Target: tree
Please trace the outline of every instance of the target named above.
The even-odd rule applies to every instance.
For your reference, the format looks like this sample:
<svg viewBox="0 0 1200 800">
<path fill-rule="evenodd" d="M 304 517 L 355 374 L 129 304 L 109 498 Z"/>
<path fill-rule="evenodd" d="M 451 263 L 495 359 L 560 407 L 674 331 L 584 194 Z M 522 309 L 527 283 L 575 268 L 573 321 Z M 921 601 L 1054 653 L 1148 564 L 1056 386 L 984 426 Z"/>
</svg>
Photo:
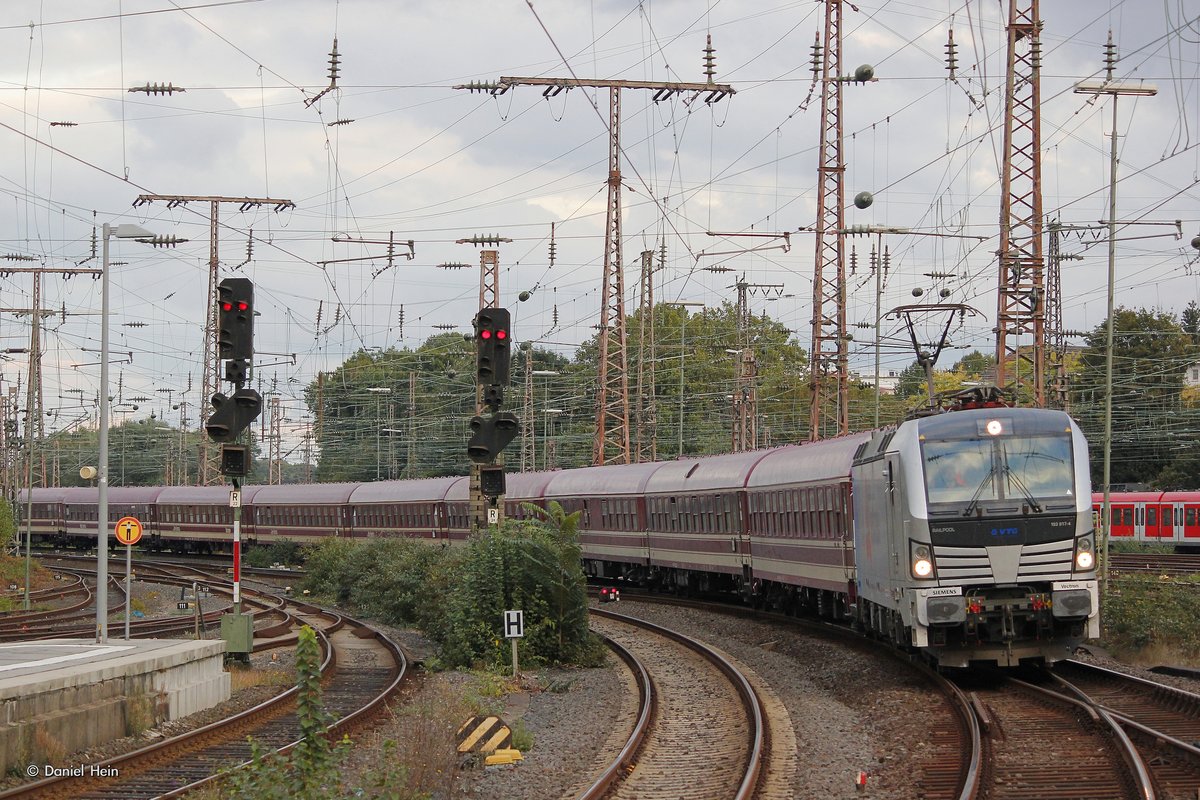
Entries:
<svg viewBox="0 0 1200 800">
<path fill-rule="evenodd" d="M 1107 384 L 1107 319 L 1090 333 L 1073 379 L 1073 408 L 1086 435 L 1096 448 L 1104 441 L 1105 398 L 1111 389 L 1112 405 L 1112 483 L 1151 482 L 1178 458 L 1176 454 L 1197 446 L 1198 415 L 1182 403 L 1183 376 L 1187 366 L 1197 359 L 1198 348 L 1172 314 L 1144 309 L 1132 310 L 1121 307 L 1114 312 L 1113 375 L 1111 388 Z M 1093 459 L 1093 482 L 1102 482 L 1102 458 Z"/>
</svg>

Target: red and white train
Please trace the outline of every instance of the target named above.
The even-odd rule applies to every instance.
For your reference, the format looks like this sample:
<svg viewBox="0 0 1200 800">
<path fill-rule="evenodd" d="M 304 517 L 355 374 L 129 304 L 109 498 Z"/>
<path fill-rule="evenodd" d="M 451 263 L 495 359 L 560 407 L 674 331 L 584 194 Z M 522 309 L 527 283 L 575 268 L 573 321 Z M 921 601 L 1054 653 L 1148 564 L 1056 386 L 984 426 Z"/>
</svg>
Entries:
<svg viewBox="0 0 1200 800">
<path fill-rule="evenodd" d="M 1200 551 L 1200 491 L 1143 491 L 1110 493 L 1111 521 L 1110 535 L 1113 541 L 1132 541 L 1157 544 L 1171 544 L 1181 551 Z M 1093 493 L 1093 505 L 1096 515 L 1102 514 L 1103 493 Z"/>
<path fill-rule="evenodd" d="M 559 502 L 567 512 L 580 511 L 580 537 L 586 574 L 677 591 L 728 591 L 764 605 L 846 619 L 953 667 L 985 660 L 1009 667 L 1025 660 L 1051 661 L 1066 657 L 1082 638 L 1099 635 L 1093 521 L 1086 441 L 1069 417 L 1061 412 L 988 405 L 907 420 L 890 428 L 806 444 L 702 458 L 510 475 L 504 504 L 508 518 L 529 517 L 529 506 Z M 454 542 L 468 538 L 468 478 L 447 477 L 406 481 L 245 487 L 242 491 L 242 540 L 250 546 L 284 540 L 305 544 L 331 537 L 361 538 L 395 536 Z M 145 544 L 152 548 L 222 552 L 231 549 L 232 514 L 227 487 L 145 487 L 108 490 L 110 523 L 127 514 L 142 520 Z M 34 540 L 91 547 L 96 536 L 97 494 L 95 489 L 35 489 L 32 500 L 31 528 Z"/>
</svg>

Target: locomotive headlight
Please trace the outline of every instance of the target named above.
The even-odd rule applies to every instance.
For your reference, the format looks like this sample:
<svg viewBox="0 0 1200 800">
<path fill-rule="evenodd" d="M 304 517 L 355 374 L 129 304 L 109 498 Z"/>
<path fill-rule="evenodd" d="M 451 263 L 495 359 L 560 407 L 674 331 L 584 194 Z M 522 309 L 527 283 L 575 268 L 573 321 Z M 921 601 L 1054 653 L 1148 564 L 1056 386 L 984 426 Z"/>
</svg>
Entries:
<svg viewBox="0 0 1200 800">
<path fill-rule="evenodd" d="M 1076 569 L 1085 571 L 1093 569 L 1095 562 L 1095 556 L 1091 539 L 1086 537 L 1078 540 L 1076 548 L 1075 561 Z"/>
<path fill-rule="evenodd" d="M 911 542 L 911 571 L 914 578 L 921 579 L 929 579 L 934 577 L 934 566 L 930 546 L 922 543 Z"/>
</svg>

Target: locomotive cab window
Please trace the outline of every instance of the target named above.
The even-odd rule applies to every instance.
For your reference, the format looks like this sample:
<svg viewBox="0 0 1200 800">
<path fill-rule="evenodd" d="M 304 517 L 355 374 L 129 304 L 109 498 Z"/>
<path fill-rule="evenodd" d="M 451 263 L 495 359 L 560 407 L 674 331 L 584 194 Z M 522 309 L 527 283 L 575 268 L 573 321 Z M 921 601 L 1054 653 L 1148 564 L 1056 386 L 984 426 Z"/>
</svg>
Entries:
<svg viewBox="0 0 1200 800">
<path fill-rule="evenodd" d="M 1026 434 L 1018 436 L 1006 436 L 1007 427 L 998 422 L 993 429 L 970 438 L 928 438 L 921 444 L 927 496 L 930 507 L 945 504 L 979 506 L 993 501 L 1008 504 L 1019 502 L 1035 506 L 1046 500 L 1072 501 L 1075 495 L 1072 441 L 1067 433 Z"/>
</svg>

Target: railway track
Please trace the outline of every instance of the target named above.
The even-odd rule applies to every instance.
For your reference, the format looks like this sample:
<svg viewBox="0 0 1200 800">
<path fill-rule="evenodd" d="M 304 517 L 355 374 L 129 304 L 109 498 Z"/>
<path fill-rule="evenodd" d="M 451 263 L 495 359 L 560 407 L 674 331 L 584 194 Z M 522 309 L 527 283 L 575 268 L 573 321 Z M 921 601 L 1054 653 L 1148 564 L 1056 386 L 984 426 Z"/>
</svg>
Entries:
<svg viewBox="0 0 1200 800">
<path fill-rule="evenodd" d="M 1156 796 L 1146 766 L 1128 738 L 1110 716 L 1098 712 L 1085 700 L 996 673 L 964 676 L 963 680 L 973 684 L 970 696 L 985 736 L 983 773 L 978 792 L 972 796 L 978 800 L 1124 800 L 1150 800 Z"/>
<path fill-rule="evenodd" d="M 1159 798 L 1186 798 L 1190 800 L 1200 796 L 1200 696 L 1115 671 L 1073 661 L 1057 664 L 1053 673 L 1056 680 L 1079 696 L 1084 697 L 1117 720 L 1127 732 L 1141 754 L 1159 791 Z"/>
<path fill-rule="evenodd" d="M 745 800 L 755 797 L 761 775 L 769 758 L 768 724 L 757 691 L 733 663 L 701 642 L 645 621 L 592 608 L 593 628 L 607 638 L 637 676 L 640 700 L 632 732 L 619 754 L 582 795 L 581 800 L 651 797 L 718 797 Z"/>
<path fill-rule="evenodd" d="M 80 775 L 68 774 L 48 778 L 0 793 L 0 798 L 120 798 L 124 799 L 177 797 L 219 779 L 218 772 L 249 762 L 252 753 L 246 737 L 251 736 L 265 751 L 289 749 L 295 745 L 300 727 L 294 707 L 297 691 L 294 687 L 255 707 L 204 727 L 98 763 L 72 765 Z M 300 602 L 288 601 L 286 612 L 289 628 L 307 624 L 315 631 L 322 648 L 323 705 L 336 721 L 329 729 L 332 736 L 347 734 L 370 721 L 397 691 L 407 674 L 407 662 L 399 646 L 362 622 Z M 295 641 L 295 636 L 273 626 L 274 640 L 256 643 L 256 651 L 264 644 L 277 646 Z M 259 600 L 264 608 L 283 604 L 281 599 Z"/>
<path fill-rule="evenodd" d="M 1110 566 L 1115 571 L 1125 573 L 1145 573 L 1157 575 L 1191 575 L 1200 573 L 1200 554 L 1152 553 L 1112 553 Z"/>
<path fill-rule="evenodd" d="M 633 603 L 678 607 L 731 617 L 757 621 L 771 627 L 820 640 L 827 640 L 894 662 L 899 672 L 912 674 L 913 692 L 923 693 L 919 701 L 919 716 L 926 722 L 921 750 L 908 766 L 911 777 L 905 781 L 913 795 L 928 800 L 965 800 L 976 797 L 982 774 L 983 746 L 976 716 L 967 698 L 955 685 L 921 663 L 910 660 L 891 647 L 870 641 L 844 626 L 724 604 L 700 602 L 662 595 L 629 593 Z M 784 753 L 778 752 L 768 758 L 758 798 L 774 797 L 772 788 L 783 796 L 797 796 L 789 786 L 792 771 L 805 772 L 818 766 L 804 764 L 806 753 L 793 738 L 786 702 L 766 702 L 766 707 L 779 706 L 778 714 L 768 714 L 769 727 L 774 730 L 785 729 L 791 751 L 792 763 L 784 765 Z M 769 673 L 761 673 L 761 680 L 770 683 Z M 932 688 L 933 696 L 922 686 Z M 735 645 L 734 658 L 739 656 Z"/>
</svg>

